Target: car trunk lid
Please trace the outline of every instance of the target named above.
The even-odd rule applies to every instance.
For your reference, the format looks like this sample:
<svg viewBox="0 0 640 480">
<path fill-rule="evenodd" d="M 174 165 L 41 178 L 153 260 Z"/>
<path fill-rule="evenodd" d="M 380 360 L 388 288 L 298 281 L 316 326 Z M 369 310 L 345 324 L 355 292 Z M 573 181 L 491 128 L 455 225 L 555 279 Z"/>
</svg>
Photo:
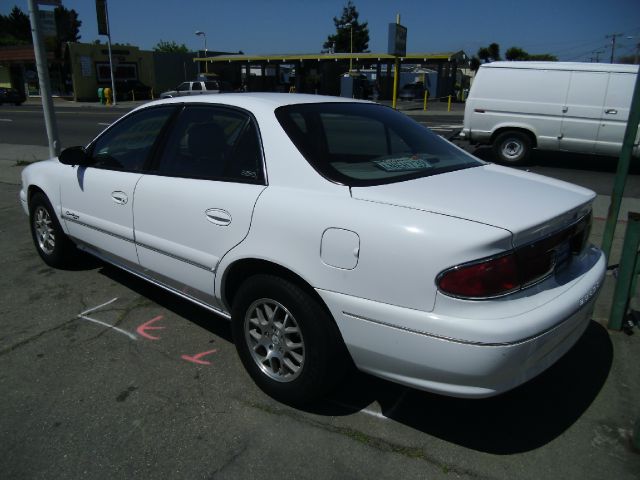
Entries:
<svg viewBox="0 0 640 480">
<path fill-rule="evenodd" d="M 350 188 L 353 199 L 390 204 L 456 217 L 509 230 L 513 235 L 514 246 L 522 245 L 557 231 L 575 222 L 589 211 L 595 193 L 587 189 L 562 181 L 515 169 L 490 164 L 402 182 L 383 185 Z"/>
</svg>

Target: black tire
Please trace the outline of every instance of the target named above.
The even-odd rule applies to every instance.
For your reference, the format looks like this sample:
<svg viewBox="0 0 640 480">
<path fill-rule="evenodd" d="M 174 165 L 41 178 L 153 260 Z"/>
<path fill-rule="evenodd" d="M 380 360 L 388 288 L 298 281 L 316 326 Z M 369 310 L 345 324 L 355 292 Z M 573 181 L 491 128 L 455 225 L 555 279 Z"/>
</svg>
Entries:
<svg viewBox="0 0 640 480">
<path fill-rule="evenodd" d="M 499 134 L 495 139 L 493 143 L 494 154 L 499 162 L 508 165 L 523 165 L 528 162 L 532 148 L 532 142 L 530 136 L 525 133 L 518 131 L 507 131 Z"/>
<path fill-rule="evenodd" d="M 265 393 L 286 404 L 299 405 L 318 399 L 333 389 L 349 370 L 350 364 L 346 348 L 337 327 L 327 311 L 306 291 L 287 279 L 272 275 L 260 274 L 249 278 L 240 287 L 234 298 L 232 310 L 232 330 L 237 351 L 244 366 L 254 381 Z M 271 322 L 264 316 L 259 320 L 256 312 L 268 313 L 267 306 L 272 309 Z M 271 362 L 267 360 L 267 355 L 273 355 Z M 290 348 L 291 345 L 302 345 L 302 347 Z M 299 334 L 293 332 L 297 327 Z"/>
<path fill-rule="evenodd" d="M 47 265 L 57 268 L 63 268 L 69 266 L 72 262 L 73 254 L 76 252 L 75 247 L 63 231 L 60 225 L 53 209 L 47 197 L 42 192 L 37 192 L 31 198 L 29 202 L 30 222 L 30 228 L 34 244 L 39 255 Z"/>
</svg>

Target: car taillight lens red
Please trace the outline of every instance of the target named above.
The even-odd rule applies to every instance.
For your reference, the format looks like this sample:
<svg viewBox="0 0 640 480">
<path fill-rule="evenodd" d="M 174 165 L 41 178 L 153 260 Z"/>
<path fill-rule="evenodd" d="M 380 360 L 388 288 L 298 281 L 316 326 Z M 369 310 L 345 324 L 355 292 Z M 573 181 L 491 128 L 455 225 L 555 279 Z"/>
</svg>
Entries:
<svg viewBox="0 0 640 480">
<path fill-rule="evenodd" d="M 580 253 L 586 244 L 591 225 L 591 214 L 587 214 L 575 224 L 561 231 L 530 244 L 521 247 L 505 255 L 448 269 L 439 275 L 437 284 L 442 293 L 463 298 L 490 298 L 513 292 L 537 282 L 551 274 L 554 270 L 568 263 L 570 256 Z"/>
<path fill-rule="evenodd" d="M 444 292 L 455 296 L 476 298 L 481 297 L 490 297 L 503 294 L 520 288 L 515 254 L 511 254 L 480 263 L 459 267 L 448 271 L 441 276 L 438 282 L 439 289 Z"/>
</svg>

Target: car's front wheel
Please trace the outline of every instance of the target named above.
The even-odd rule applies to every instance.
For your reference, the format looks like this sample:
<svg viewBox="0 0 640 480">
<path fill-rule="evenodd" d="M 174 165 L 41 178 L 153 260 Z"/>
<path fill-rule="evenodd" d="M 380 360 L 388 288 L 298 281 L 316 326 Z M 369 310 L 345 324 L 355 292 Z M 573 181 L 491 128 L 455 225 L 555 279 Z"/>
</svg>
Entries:
<svg viewBox="0 0 640 480">
<path fill-rule="evenodd" d="M 234 298 L 232 312 L 232 330 L 237 351 L 244 366 L 257 385 L 266 393 L 278 400 L 293 405 L 306 403 L 319 397 L 331 390 L 343 377 L 349 366 L 348 357 L 338 329 L 329 314 L 312 295 L 291 281 L 274 275 L 261 274 L 250 277 L 242 284 Z"/>
<path fill-rule="evenodd" d="M 33 195 L 29 201 L 30 223 L 31 234 L 37 251 L 46 264 L 53 267 L 60 268 L 68 266 L 71 261 L 71 258 L 76 248 L 63 231 L 48 199 L 43 193 L 38 192 Z"/>
</svg>

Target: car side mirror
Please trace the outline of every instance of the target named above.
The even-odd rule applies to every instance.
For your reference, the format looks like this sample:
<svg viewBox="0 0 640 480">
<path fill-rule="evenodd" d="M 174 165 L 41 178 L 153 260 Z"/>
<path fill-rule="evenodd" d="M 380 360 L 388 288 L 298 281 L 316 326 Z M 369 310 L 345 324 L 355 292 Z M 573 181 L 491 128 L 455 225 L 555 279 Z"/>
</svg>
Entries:
<svg viewBox="0 0 640 480">
<path fill-rule="evenodd" d="M 67 165 L 71 165 L 86 166 L 91 163 L 91 158 L 87 154 L 84 147 L 80 146 L 74 146 L 66 149 L 61 152 L 58 158 L 61 163 Z"/>
</svg>

